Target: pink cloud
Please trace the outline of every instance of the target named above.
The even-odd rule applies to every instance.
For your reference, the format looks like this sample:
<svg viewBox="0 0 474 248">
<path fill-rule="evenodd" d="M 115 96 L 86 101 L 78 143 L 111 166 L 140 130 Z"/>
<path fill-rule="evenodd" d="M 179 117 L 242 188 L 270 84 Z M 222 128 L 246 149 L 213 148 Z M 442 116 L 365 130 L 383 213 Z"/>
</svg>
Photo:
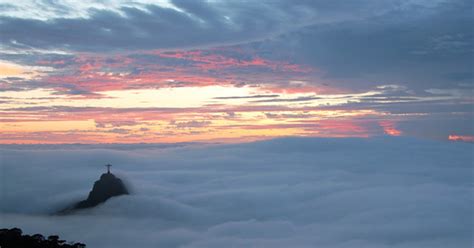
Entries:
<svg viewBox="0 0 474 248">
<path fill-rule="evenodd" d="M 474 142 L 474 136 L 468 135 L 449 135 L 447 140 L 456 141 L 473 142 Z"/>
<path fill-rule="evenodd" d="M 130 54 L 117 54 L 111 55 L 82 53 L 67 61 L 63 59 L 53 60 L 41 60 L 36 63 L 47 66 L 64 65 L 52 73 L 41 78 L 41 85 L 67 94 L 90 95 L 103 91 L 131 89 L 142 89 L 185 86 L 198 87 L 213 85 L 230 85 L 251 84 L 260 85 L 276 92 L 285 90 L 289 93 L 310 92 L 322 92 L 319 88 L 309 86 L 304 88 L 293 88 L 286 85 L 292 78 L 305 79 L 315 69 L 307 66 L 283 61 L 266 59 L 247 51 L 220 48 L 216 49 L 168 52 L 158 51 L 147 51 Z"/>
</svg>

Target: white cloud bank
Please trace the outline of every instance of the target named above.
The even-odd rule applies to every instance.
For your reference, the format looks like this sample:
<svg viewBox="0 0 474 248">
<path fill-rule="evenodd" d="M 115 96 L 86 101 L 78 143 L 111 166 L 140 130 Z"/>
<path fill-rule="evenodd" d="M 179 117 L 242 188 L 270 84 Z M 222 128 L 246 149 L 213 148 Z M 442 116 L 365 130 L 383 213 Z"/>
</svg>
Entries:
<svg viewBox="0 0 474 248">
<path fill-rule="evenodd" d="M 90 247 L 327 247 L 365 247 L 413 247 L 420 248 L 471 247 L 473 230 L 473 144 L 432 142 L 403 138 L 341 139 L 286 138 L 254 143 L 226 145 L 191 145 L 179 147 L 137 145 L 93 146 L 1 146 L 0 195 L 0 227 L 20 227 L 27 233 L 57 234 L 67 240 L 84 242 Z M 113 198 L 99 207 L 68 216 L 49 216 L 51 212 L 70 202 L 86 197 L 94 182 L 105 169 L 104 163 L 113 163 L 112 171 L 133 186 L 134 195 Z"/>
</svg>

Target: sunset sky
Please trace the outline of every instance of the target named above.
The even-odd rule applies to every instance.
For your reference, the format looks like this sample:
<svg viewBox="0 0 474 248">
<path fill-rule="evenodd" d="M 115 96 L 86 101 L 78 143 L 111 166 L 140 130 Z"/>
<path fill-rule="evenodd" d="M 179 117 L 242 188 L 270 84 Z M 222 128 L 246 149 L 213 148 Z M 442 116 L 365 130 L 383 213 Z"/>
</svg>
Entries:
<svg viewBox="0 0 474 248">
<path fill-rule="evenodd" d="M 0 143 L 138 143 L 203 141 L 232 142 L 264 139 L 283 136 L 342 137 L 407 136 L 441 140 L 474 141 L 473 104 L 473 69 L 474 41 L 472 0 L 440 0 L 383 1 L 375 0 L 335 1 L 155 1 L 144 0 L 130 1 L 109 0 L 98 3 L 92 0 L 28 1 L 2 1 L 0 8 Z"/>
</svg>

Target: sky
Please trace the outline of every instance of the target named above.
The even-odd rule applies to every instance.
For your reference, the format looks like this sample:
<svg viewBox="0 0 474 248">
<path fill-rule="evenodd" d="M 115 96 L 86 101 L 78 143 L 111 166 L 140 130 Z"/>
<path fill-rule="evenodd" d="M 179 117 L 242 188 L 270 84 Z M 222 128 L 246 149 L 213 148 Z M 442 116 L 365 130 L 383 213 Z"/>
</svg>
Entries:
<svg viewBox="0 0 474 248">
<path fill-rule="evenodd" d="M 408 136 L 440 140 L 474 141 L 473 104 L 473 56 L 474 52 L 473 3 L 468 0 L 432 0 L 278 1 L 188 1 L 184 0 L 94 1 L 51 0 L 37 1 L 0 1 L 0 143 L 34 144 L 39 143 L 144 143 L 210 141 L 229 142 L 258 140 L 283 136 L 336 137 Z"/>
<path fill-rule="evenodd" d="M 85 243 L 90 248 L 166 247 L 195 248 L 247 247 L 304 248 L 316 247 L 335 248 L 420 248 L 473 247 L 473 182 L 472 177 L 473 145 L 465 142 L 449 142 L 403 137 L 342 138 L 300 138 L 281 138 L 250 143 L 224 144 L 106 144 L 4 145 L 0 145 L 0 154 L 2 159 L 0 189 L 0 225 L 4 228 L 20 227 L 25 234 L 58 235 L 65 240 Z M 122 179 L 132 191 L 131 195 L 115 197 L 96 207 L 64 216 L 56 216 L 51 214 L 86 197 L 93 184 L 106 170 L 105 161 L 112 163 L 111 172 Z"/>
</svg>

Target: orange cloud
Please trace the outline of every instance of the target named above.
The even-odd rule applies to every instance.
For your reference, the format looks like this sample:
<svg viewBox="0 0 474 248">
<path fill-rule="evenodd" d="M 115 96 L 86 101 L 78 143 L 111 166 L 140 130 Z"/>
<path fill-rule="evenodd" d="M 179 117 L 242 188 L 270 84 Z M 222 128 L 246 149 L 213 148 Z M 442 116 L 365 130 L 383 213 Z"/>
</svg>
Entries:
<svg viewBox="0 0 474 248">
<path fill-rule="evenodd" d="M 395 123 L 391 121 L 380 121 L 379 124 L 384 130 L 384 131 L 387 135 L 394 136 L 399 136 L 403 133 L 395 127 Z"/>
</svg>

